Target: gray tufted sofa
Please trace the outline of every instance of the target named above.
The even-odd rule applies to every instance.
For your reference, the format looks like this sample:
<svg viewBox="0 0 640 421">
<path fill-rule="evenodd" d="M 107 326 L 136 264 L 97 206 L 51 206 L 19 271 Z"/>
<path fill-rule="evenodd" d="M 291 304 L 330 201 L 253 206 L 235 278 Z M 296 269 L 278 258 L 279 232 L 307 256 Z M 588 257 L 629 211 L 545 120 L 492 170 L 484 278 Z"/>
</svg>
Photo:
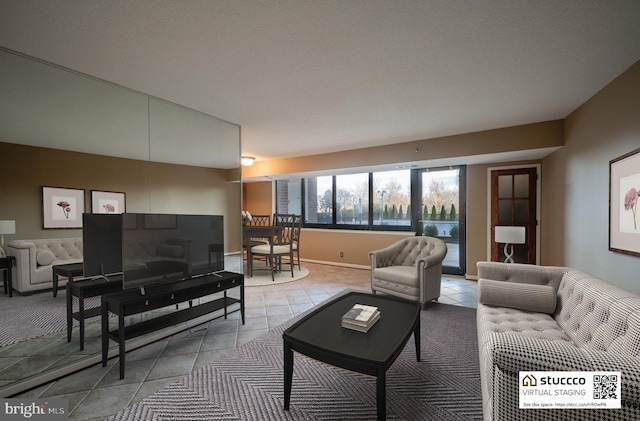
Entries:
<svg viewBox="0 0 640 421">
<path fill-rule="evenodd" d="M 640 296 L 617 287 L 576 269 L 490 262 L 478 262 L 478 299 L 477 320 L 484 420 L 640 420 Z M 621 371 L 621 409 L 519 409 L 519 371 Z"/>
<path fill-rule="evenodd" d="M 15 240 L 7 244 L 7 254 L 15 256 L 16 260 L 16 266 L 13 278 L 13 288 L 23 294 L 40 290 L 51 289 L 53 285 L 52 267 L 56 265 L 83 262 L 83 238 L 57 238 L 55 239 Z M 61 278 L 59 288 L 66 285 L 66 279 Z"/>
<path fill-rule="evenodd" d="M 423 236 L 416 236 L 403 239 L 383 249 L 370 252 L 369 256 L 371 263 L 371 287 L 373 293 L 381 292 L 418 302 L 421 304 L 438 298 L 440 294 L 442 263 L 447 253 L 447 247 L 444 241 L 435 237 Z"/>
</svg>

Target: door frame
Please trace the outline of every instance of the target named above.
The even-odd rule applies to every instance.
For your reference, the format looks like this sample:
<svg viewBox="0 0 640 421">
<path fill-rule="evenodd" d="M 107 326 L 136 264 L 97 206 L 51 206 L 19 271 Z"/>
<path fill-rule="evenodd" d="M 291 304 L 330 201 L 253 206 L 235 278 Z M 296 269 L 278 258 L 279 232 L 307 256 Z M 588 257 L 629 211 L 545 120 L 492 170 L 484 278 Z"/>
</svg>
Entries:
<svg viewBox="0 0 640 421">
<path fill-rule="evenodd" d="M 535 168 L 537 177 L 536 184 L 536 220 L 537 222 L 535 230 L 536 240 L 536 265 L 540 265 L 541 247 L 540 235 L 542 222 L 541 219 L 541 164 L 530 164 L 501 166 L 491 167 L 487 168 L 487 212 L 486 235 L 486 239 L 487 261 L 491 261 L 491 236 L 491 190 L 492 186 L 491 179 L 491 172 L 497 170 L 506 170 L 526 168 Z"/>
</svg>

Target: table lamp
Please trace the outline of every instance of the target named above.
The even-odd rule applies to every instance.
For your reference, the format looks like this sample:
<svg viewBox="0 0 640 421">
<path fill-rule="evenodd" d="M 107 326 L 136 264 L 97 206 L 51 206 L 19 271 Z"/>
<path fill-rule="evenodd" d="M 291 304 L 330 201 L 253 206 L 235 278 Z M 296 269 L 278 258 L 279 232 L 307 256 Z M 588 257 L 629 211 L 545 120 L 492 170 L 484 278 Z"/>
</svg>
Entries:
<svg viewBox="0 0 640 421">
<path fill-rule="evenodd" d="M 6 255 L 3 248 L 4 244 L 4 234 L 15 234 L 15 220 L 0 220 L 0 257 L 4 257 Z"/>
<path fill-rule="evenodd" d="M 514 252 L 513 248 L 513 244 L 525 244 L 526 231 L 524 226 L 495 226 L 495 241 L 498 243 L 505 243 L 504 249 L 504 253 L 506 257 L 504 263 L 514 263 L 513 256 Z"/>
</svg>

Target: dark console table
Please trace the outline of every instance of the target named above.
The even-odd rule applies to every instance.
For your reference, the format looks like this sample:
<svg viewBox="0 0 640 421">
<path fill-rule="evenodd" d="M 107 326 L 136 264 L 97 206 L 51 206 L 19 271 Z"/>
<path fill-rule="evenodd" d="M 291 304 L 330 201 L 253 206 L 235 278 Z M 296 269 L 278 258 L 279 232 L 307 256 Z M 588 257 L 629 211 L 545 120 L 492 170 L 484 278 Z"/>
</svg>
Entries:
<svg viewBox="0 0 640 421">
<path fill-rule="evenodd" d="M 68 278 L 68 283 L 72 283 L 74 277 L 79 277 L 83 276 L 83 263 L 73 263 L 67 264 L 56 265 L 52 267 L 53 283 L 53 297 L 57 297 L 57 292 L 59 280 L 59 276 L 63 276 Z"/>
<path fill-rule="evenodd" d="M 12 281 L 12 266 L 15 265 L 15 256 L 4 256 L 0 258 L 0 270 L 3 270 L 4 282 L 4 291 L 6 295 L 8 290 L 9 297 L 12 297 L 12 293 L 13 288 Z"/>
<path fill-rule="evenodd" d="M 103 278 L 89 279 L 67 283 L 66 289 L 67 313 L 67 342 L 71 342 L 73 319 L 79 320 L 79 332 L 80 350 L 84 350 L 85 324 L 85 319 L 96 316 L 101 314 L 101 306 L 86 309 L 84 299 L 122 291 L 123 286 L 122 281 L 122 276 L 118 275 L 110 278 Z M 73 312 L 73 297 L 76 297 L 78 302 L 78 311 Z"/>
<path fill-rule="evenodd" d="M 243 324 L 245 319 L 244 302 L 244 276 L 238 273 L 228 272 L 218 273 L 184 280 L 146 286 L 143 291 L 137 288 L 106 295 L 102 295 L 102 365 L 106 366 L 108 357 L 109 339 L 118 342 L 119 348 L 120 380 L 124 378 L 125 362 L 125 344 L 126 340 L 141 336 L 179 323 L 187 321 L 220 309 L 224 309 L 224 316 L 227 317 L 227 306 L 236 303 L 240 304 L 241 319 Z M 225 292 L 222 298 L 183 309 L 129 326 L 125 326 L 125 318 L 130 315 L 137 314 L 193 300 L 197 298 L 216 293 L 221 291 Z M 109 313 L 115 314 L 118 318 L 118 329 L 109 330 Z M 240 299 L 232 298 L 227 296 L 227 290 L 235 287 L 240 287 Z"/>
</svg>

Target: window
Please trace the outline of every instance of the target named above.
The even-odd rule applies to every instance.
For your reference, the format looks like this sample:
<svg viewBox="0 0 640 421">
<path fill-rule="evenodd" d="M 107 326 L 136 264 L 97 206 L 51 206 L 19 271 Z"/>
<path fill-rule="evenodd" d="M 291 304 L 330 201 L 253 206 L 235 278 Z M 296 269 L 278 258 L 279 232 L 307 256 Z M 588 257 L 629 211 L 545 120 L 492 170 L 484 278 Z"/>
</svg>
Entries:
<svg viewBox="0 0 640 421">
<path fill-rule="evenodd" d="M 404 226 L 409 227 L 411 223 L 411 170 L 399 170 L 397 171 L 377 172 L 373 173 L 372 193 L 373 195 L 373 225 L 396 226 Z"/>
<path fill-rule="evenodd" d="M 340 175 L 336 177 L 336 224 L 365 225 L 369 225 L 369 173 L 362 174 Z"/>
<path fill-rule="evenodd" d="M 448 251 L 442 271 L 449 274 L 464 274 L 465 270 L 466 170 L 465 166 L 443 168 L 413 169 L 291 179 L 276 181 L 276 212 L 304 214 L 304 227 L 338 229 L 400 231 L 416 231 L 417 235 L 427 235 L 441 238 L 447 243 Z"/>
<path fill-rule="evenodd" d="M 304 179 L 305 204 L 304 208 L 305 212 L 304 222 L 315 224 L 333 224 L 333 176 L 323 176 L 321 177 L 313 177 Z"/>
</svg>

